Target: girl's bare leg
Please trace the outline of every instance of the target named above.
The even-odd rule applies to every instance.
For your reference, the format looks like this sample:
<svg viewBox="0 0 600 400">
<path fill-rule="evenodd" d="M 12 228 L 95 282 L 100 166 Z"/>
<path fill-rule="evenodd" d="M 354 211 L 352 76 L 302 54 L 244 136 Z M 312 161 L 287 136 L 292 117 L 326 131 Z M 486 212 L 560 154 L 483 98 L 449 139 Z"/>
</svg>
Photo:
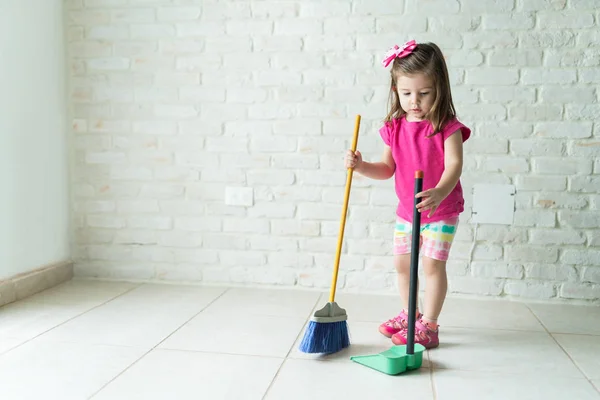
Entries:
<svg viewBox="0 0 600 400">
<path fill-rule="evenodd" d="M 426 257 L 422 257 L 422 262 L 427 284 L 425 291 L 424 316 L 424 320 L 435 328 L 437 327 L 437 320 L 441 312 L 445 299 L 447 291 L 447 284 L 446 261 L 441 261 Z"/>
<path fill-rule="evenodd" d="M 410 262 L 411 254 L 403 254 L 401 255 L 394 255 L 394 263 L 397 273 L 398 287 L 402 303 L 402 307 L 408 311 L 409 292 L 410 276 Z M 418 303 L 418 299 L 417 302 L 417 316 L 419 312 Z M 418 292 L 418 286 L 417 288 L 417 294 Z"/>
</svg>

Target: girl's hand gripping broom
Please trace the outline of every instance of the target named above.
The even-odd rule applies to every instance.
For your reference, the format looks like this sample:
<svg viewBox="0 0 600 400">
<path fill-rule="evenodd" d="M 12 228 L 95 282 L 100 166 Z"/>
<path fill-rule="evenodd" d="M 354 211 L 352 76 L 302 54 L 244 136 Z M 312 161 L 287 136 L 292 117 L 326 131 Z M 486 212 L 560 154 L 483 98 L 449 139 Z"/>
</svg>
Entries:
<svg viewBox="0 0 600 400">
<path fill-rule="evenodd" d="M 310 353 L 334 353 L 343 349 L 349 346 L 349 337 L 346 311 L 337 305 L 335 301 L 335 296 L 342 245 L 351 185 L 353 173 L 353 168 L 348 168 L 344 200 L 341 217 L 333 275 L 329 301 L 323 308 L 315 312 L 308 326 L 299 348 L 301 352 Z M 361 116 L 357 114 L 355 125 L 354 135 L 351 149 L 354 153 L 356 150 Z"/>
</svg>

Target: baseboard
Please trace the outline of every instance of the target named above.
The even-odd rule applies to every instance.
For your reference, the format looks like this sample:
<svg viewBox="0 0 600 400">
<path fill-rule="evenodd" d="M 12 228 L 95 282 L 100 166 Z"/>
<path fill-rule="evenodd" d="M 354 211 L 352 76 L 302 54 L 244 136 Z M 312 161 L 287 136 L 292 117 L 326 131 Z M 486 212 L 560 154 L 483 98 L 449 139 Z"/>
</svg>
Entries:
<svg viewBox="0 0 600 400">
<path fill-rule="evenodd" d="M 73 278 L 73 262 L 69 261 L 62 262 L 44 266 L 26 273 L 16 275 L 0 281 L 0 306 L 6 305 L 15 301 L 20 300 L 69 280 Z"/>
</svg>

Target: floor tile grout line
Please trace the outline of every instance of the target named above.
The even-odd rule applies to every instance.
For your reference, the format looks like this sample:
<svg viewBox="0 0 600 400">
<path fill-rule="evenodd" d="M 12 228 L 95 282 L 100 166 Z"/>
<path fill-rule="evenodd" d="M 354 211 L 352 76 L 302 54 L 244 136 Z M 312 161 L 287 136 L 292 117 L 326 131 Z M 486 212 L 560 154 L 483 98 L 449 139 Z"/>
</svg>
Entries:
<svg viewBox="0 0 600 400">
<path fill-rule="evenodd" d="M 591 384 L 594 389 L 595 387 L 592 381 L 584 372 L 578 364 L 556 338 L 554 335 L 546 326 L 534 311 L 526 303 L 526 306 L 529 310 L 543 327 L 551 338 L 563 352 L 585 379 Z M 597 387 L 596 389 L 599 393 L 600 391 Z"/>
<path fill-rule="evenodd" d="M 599 337 L 600 335 L 600 334 L 579 333 L 573 333 L 555 332 L 549 332 L 553 335 L 575 336 L 597 337 Z"/>
<path fill-rule="evenodd" d="M 266 390 L 262 398 L 264 400 L 268 394 L 271 389 L 281 370 L 286 362 L 289 358 L 289 356 L 293 350 L 294 346 L 300 337 L 303 333 L 308 321 L 312 318 L 313 311 L 321 301 L 323 294 L 321 293 L 317 298 L 312 308 L 310 309 L 309 314 L 302 326 L 300 331 L 294 340 L 291 346 L 283 360 Z"/>
<path fill-rule="evenodd" d="M 525 371 L 513 372 L 501 370 L 487 370 L 475 367 L 472 368 L 460 366 L 455 366 L 451 367 L 437 367 L 436 372 L 445 371 L 470 372 L 477 372 L 493 374 L 516 376 L 525 376 L 538 374 L 534 371 Z M 560 373 L 553 372 L 551 373 L 547 373 L 547 376 L 556 377 L 562 377 L 566 379 L 586 381 L 588 377 L 582 376 L 566 376 Z"/>
<path fill-rule="evenodd" d="M 592 381 L 592 379 L 588 377 L 586 373 L 583 371 L 579 365 L 572 357 L 568 352 L 560 343 L 554 336 L 551 332 L 550 335 L 552 339 L 561 349 L 570 360 L 577 369 L 590 384 L 595 388 L 595 386 Z M 600 391 L 597 387 L 596 389 L 599 393 Z"/>
<path fill-rule="evenodd" d="M 109 385 L 144 358 L 151 352 L 154 350 L 175 333 L 219 299 L 232 288 L 225 288 L 225 290 L 215 298 L 204 306 L 200 310 L 187 320 L 174 330 L 168 335 L 156 344 L 146 352 L 116 375 L 105 384 L 102 386 L 87 399 L 89 400 L 93 399 L 96 396 Z"/>
<path fill-rule="evenodd" d="M 245 353 L 240 353 L 221 351 L 213 351 L 203 350 L 187 349 L 164 347 L 157 350 L 173 352 L 192 353 L 202 354 L 217 355 L 222 355 L 244 357 L 263 358 L 267 359 L 271 359 L 284 360 L 284 358 L 280 356 L 270 355 L 257 354 Z"/>
<path fill-rule="evenodd" d="M 265 400 L 269 392 L 272 388 L 284 365 L 289 359 L 287 357 L 283 359 L 280 365 L 264 393 L 264 394 L 261 399 L 261 400 Z"/>
<path fill-rule="evenodd" d="M 0 352 L 0 357 L 20 347 L 57 328 L 98 308 L 103 306 L 120 297 L 144 285 L 143 283 L 135 286 L 113 297 L 74 316 L 34 336 L 21 343 L 15 347 L 11 348 L 4 352 Z"/>
<path fill-rule="evenodd" d="M 434 376 L 434 367 L 430 352 L 428 349 L 427 353 L 427 357 L 429 365 L 430 381 L 432 390 L 433 400 L 437 400 L 437 393 Z"/>
</svg>

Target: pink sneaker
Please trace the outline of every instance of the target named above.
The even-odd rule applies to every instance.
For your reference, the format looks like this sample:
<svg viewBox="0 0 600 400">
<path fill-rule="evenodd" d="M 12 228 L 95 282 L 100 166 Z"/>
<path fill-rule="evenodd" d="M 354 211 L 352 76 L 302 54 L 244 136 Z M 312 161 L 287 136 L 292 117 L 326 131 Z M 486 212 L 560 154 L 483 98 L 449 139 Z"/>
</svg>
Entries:
<svg viewBox="0 0 600 400">
<path fill-rule="evenodd" d="M 387 337 L 391 337 L 397 333 L 403 330 L 407 329 L 408 323 L 408 315 L 405 310 L 402 310 L 399 315 L 381 324 L 379 328 L 380 333 Z M 417 320 L 421 319 L 423 314 L 419 313 L 417 317 Z"/>
<path fill-rule="evenodd" d="M 422 345 L 427 349 L 434 348 L 439 346 L 439 326 L 435 331 L 430 329 L 421 319 L 416 321 L 415 328 L 415 343 L 418 343 Z M 396 345 L 406 345 L 407 341 L 407 330 L 405 329 L 400 331 L 392 336 L 392 342 Z"/>
</svg>

